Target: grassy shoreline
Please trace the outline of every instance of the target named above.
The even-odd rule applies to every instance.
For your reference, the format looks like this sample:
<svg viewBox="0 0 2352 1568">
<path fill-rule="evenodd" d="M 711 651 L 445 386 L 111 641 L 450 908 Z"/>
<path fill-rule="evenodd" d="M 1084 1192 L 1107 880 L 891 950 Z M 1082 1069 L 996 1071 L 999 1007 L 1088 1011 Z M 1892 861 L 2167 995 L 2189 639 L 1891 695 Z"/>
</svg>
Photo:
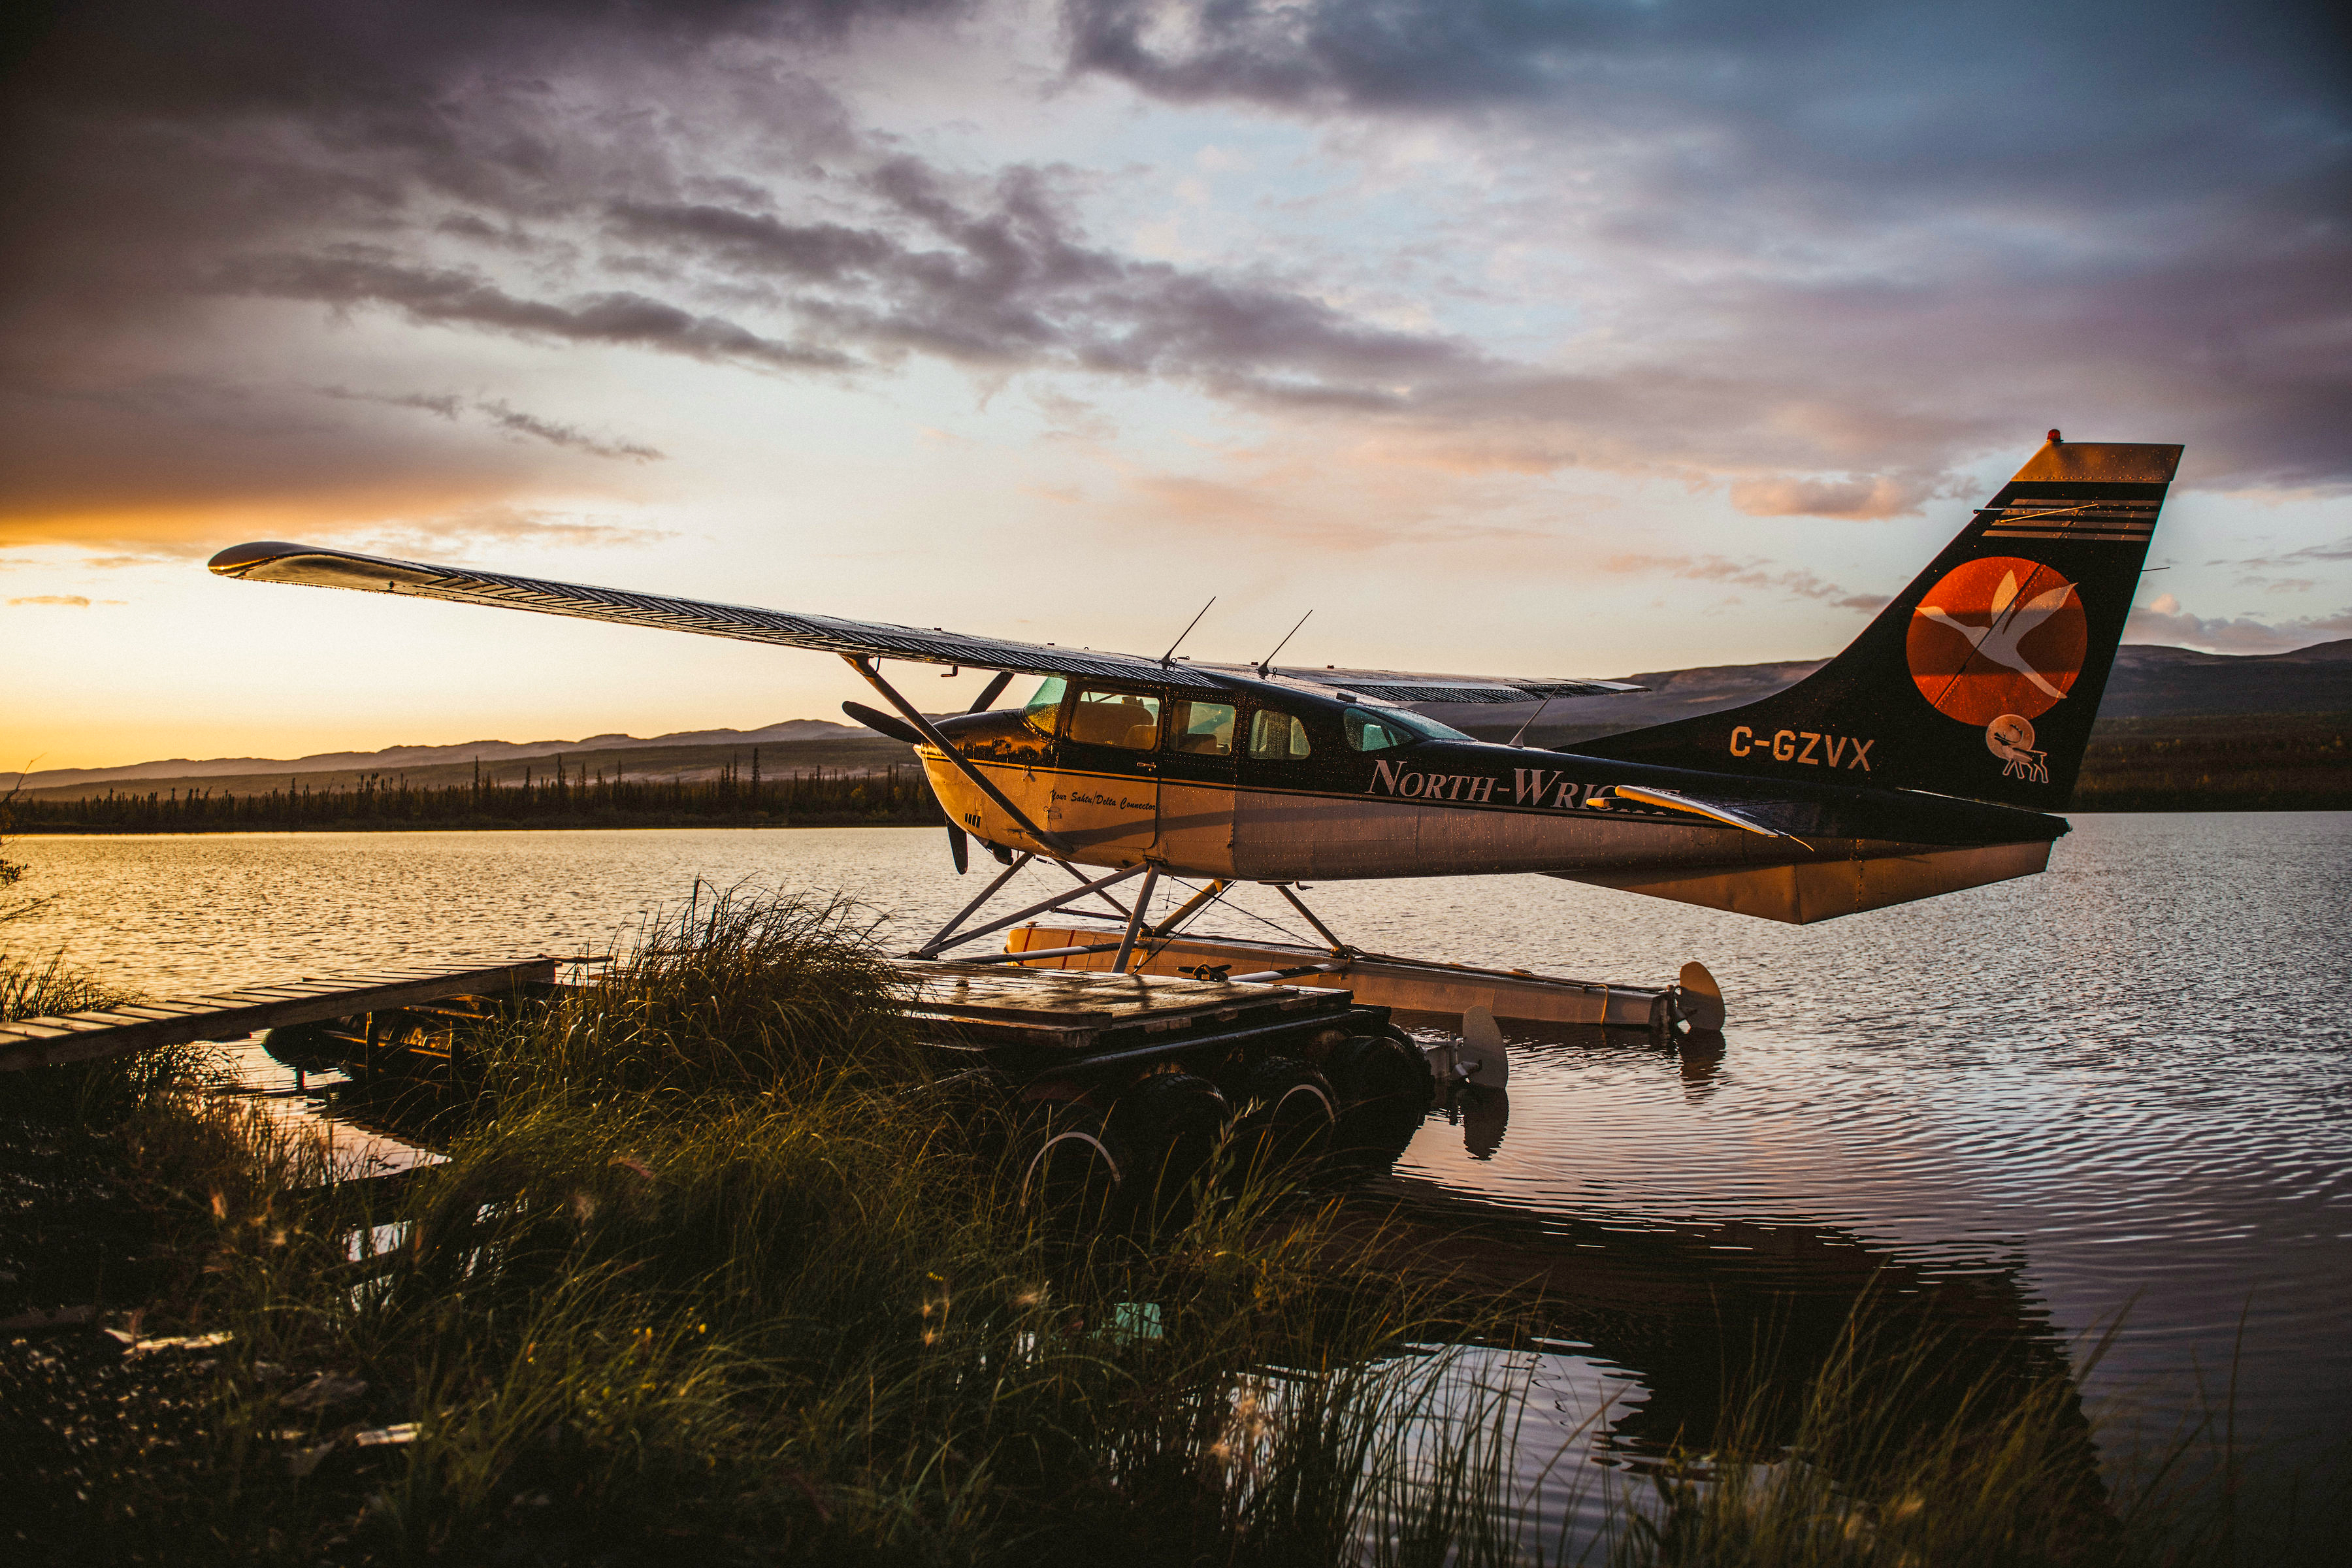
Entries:
<svg viewBox="0 0 2352 1568">
<path fill-rule="evenodd" d="M 25 1075 L 0 1106 L 0 1144 L 17 1190 L 58 1208 L 52 1278 L 7 1280 L 0 1312 L 77 1288 L 102 1310 L 78 1328 L 0 1337 L 0 1404 L 13 1485 L 0 1490 L 0 1538 L 51 1563 L 755 1563 L 1179 1565 L 1606 1562 L 1622 1568 L 1706 1563 L 2187 1565 L 2258 1561 L 2231 1492 L 2208 1471 L 2112 1491 L 2067 1359 L 1991 1334 L 1916 1331 L 1895 1297 L 1861 1299 L 1829 1348 L 1727 1373 L 1715 1423 L 1622 1472 L 1572 1464 L 1553 1491 L 1597 1488 L 1612 1523 L 1583 1548 L 1520 1511 L 1518 1387 L 1463 1356 L 1558 1333 L 1540 1292 L 1467 1277 L 1349 1186 L 1225 1181 L 1170 1228 L 1073 1237 L 1032 1224 L 1016 1201 L 1020 1116 L 966 1078 L 943 1076 L 898 1014 L 893 976 L 838 907 L 708 900 L 649 939 L 604 987 L 520 1009 L 479 1038 L 480 1078 L 457 1092 L 388 1096 L 373 1112 L 440 1145 L 449 1163 L 397 1184 L 316 1185 L 319 1155 L 206 1089 L 202 1051 Z M 11 1006 L 103 1000 L 89 984 L 51 965 Z"/>
</svg>

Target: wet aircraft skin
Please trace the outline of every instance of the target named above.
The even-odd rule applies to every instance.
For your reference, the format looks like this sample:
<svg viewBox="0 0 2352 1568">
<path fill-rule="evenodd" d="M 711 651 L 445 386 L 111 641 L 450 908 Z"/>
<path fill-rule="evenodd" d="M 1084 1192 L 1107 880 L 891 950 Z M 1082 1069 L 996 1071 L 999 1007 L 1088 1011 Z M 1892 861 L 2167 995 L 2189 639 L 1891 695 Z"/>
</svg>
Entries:
<svg viewBox="0 0 2352 1568">
<path fill-rule="evenodd" d="M 1183 736 L 1161 734 L 1150 748 L 1124 749 L 1079 742 L 1066 733 L 1075 688 L 1046 721 L 1017 708 L 938 721 L 939 731 L 1032 816 L 1068 840 L 1081 860 L 1118 867 L 1149 857 L 1181 873 L 1261 879 L 1549 871 L 1615 862 L 1756 865 L 1898 854 L 1906 847 L 2050 842 L 2068 831 L 2063 818 L 1987 803 L 1825 783 L 1736 780 L 1714 773 L 1422 732 L 1444 728 L 1381 706 L 1344 702 L 1280 684 L 1225 679 L 1235 741 L 1261 731 L 1260 712 L 1298 722 L 1307 755 L 1266 758 L 1236 742 L 1222 756 L 1180 751 Z M 919 748 L 934 787 L 956 821 L 990 844 L 1011 849 L 1034 848 L 1020 827 L 983 798 L 934 747 Z M 1730 805 L 1786 837 L 1773 837 L 1604 793 L 1618 785 L 1647 786 Z M 1129 695 L 1165 716 L 1200 692 L 1096 680 L 1086 692 Z M 1369 723 L 1393 741 L 1369 751 L 1349 743 Z M 1069 820 L 1075 794 L 1106 820 Z M 1336 837 L 1347 847 L 1339 865 L 1321 840 Z M 1252 817 L 1290 831 L 1252 834 Z"/>
<path fill-rule="evenodd" d="M 2065 824 L 2041 812 L 2068 802 L 2180 447 L 2067 442 L 2053 429 L 2047 443 L 1838 656 L 1790 688 L 1748 704 L 1538 753 L 1476 741 L 1402 710 L 1414 702 L 1506 703 L 1633 689 L 1623 683 L 1554 677 L 1491 678 L 1322 667 L 1222 664 L 1024 643 L 920 627 L 657 595 L 267 541 L 229 547 L 209 563 L 223 576 L 438 598 L 823 650 L 846 659 L 898 714 L 845 705 L 860 721 L 920 747 L 961 869 L 969 835 L 996 849 L 1125 870 L 1146 862 L 1192 876 L 1276 881 L 1540 873 L 1792 923 L 1807 923 L 2042 872 Z M 888 659 L 984 669 L 1045 679 L 1024 710 L 931 722 L 881 672 Z"/>
</svg>

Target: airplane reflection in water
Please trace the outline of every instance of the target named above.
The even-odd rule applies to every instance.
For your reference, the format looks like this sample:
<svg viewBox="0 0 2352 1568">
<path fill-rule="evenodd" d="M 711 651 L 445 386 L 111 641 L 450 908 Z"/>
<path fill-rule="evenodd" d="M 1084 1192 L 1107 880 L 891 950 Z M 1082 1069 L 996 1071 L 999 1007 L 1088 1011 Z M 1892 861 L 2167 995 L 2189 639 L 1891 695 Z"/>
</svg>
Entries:
<svg viewBox="0 0 2352 1568">
<path fill-rule="evenodd" d="M 1510 1092 L 1457 1083 L 1428 1118 L 1360 1160 L 1349 1202 L 1369 1244 L 1392 1251 L 1401 1266 L 1440 1274 L 1477 1298 L 1500 1294 L 1521 1304 L 1515 1344 L 1574 1353 L 1627 1374 L 1640 1391 L 1618 1396 L 1589 1438 L 1592 1449 L 1634 1461 L 1713 1447 L 1726 1415 L 1751 1416 L 1747 1435 L 1774 1458 L 1795 1438 L 1802 1390 L 1835 1363 L 1857 1328 L 1885 1364 L 1883 1380 L 1865 1373 L 1855 1391 L 1864 1398 L 1903 1396 L 1905 1424 L 1948 1420 L 1969 1389 L 2065 1386 L 2065 1426 L 2088 1437 L 2068 1349 L 2024 1279 L 2022 1253 L 1991 1254 L 1974 1240 L 1940 1263 L 1916 1246 L 1896 1249 L 1836 1225 L 1787 1217 L 1654 1219 L 1575 1194 L 1483 1191 L 1435 1173 L 1448 1162 L 1432 1135 L 1455 1127 L 1471 1162 L 1492 1163 L 1509 1140 Z M 1694 1101 L 1712 1094 L 1722 1049 L 1677 1050 L 1643 1033 L 1582 1026 L 1513 1025 L 1510 1046 L 1524 1065 L 1549 1056 L 1639 1055 L 1678 1075 Z M 2101 1495 L 2087 1441 L 2076 1473 L 2052 1478 L 2090 1505 Z M 1767 1385 L 1784 1396 L 1771 1410 L 1749 1409 L 1747 1397 Z"/>
</svg>

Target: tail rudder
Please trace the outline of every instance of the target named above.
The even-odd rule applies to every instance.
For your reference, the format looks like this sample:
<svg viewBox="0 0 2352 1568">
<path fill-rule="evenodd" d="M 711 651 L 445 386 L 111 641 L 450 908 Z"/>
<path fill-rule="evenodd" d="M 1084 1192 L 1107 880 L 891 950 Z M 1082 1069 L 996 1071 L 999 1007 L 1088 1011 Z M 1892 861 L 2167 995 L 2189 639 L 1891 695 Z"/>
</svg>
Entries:
<svg viewBox="0 0 2352 1568">
<path fill-rule="evenodd" d="M 2049 441 L 1843 653 L 1793 688 L 1742 707 L 1576 744 L 1578 753 L 1773 778 L 1932 791 L 2041 809 L 2062 809 L 2071 795 L 2161 506 L 2183 449 L 2178 445 L 2066 444 L 2054 430 Z"/>
</svg>

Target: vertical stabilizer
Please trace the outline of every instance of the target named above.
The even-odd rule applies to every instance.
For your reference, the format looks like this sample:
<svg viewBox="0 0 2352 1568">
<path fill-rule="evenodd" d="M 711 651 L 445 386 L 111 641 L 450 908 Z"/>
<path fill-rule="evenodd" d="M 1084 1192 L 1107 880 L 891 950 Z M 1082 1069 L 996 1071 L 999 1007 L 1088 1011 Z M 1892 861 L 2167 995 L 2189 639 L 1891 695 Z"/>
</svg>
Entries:
<svg viewBox="0 0 2352 1568">
<path fill-rule="evenodd" d="M 1579 753 L 1779 779 L 1927 790 L 2046 810 L 2063 807 L 2070 796 L 2164 499 L 2183 449 L 2179 445 L 2065 444 L 2054 430 L 2050 440 L 1843 653 L 1794 688 L 1740 708 L 1577 744 Z"/>
</svg>

